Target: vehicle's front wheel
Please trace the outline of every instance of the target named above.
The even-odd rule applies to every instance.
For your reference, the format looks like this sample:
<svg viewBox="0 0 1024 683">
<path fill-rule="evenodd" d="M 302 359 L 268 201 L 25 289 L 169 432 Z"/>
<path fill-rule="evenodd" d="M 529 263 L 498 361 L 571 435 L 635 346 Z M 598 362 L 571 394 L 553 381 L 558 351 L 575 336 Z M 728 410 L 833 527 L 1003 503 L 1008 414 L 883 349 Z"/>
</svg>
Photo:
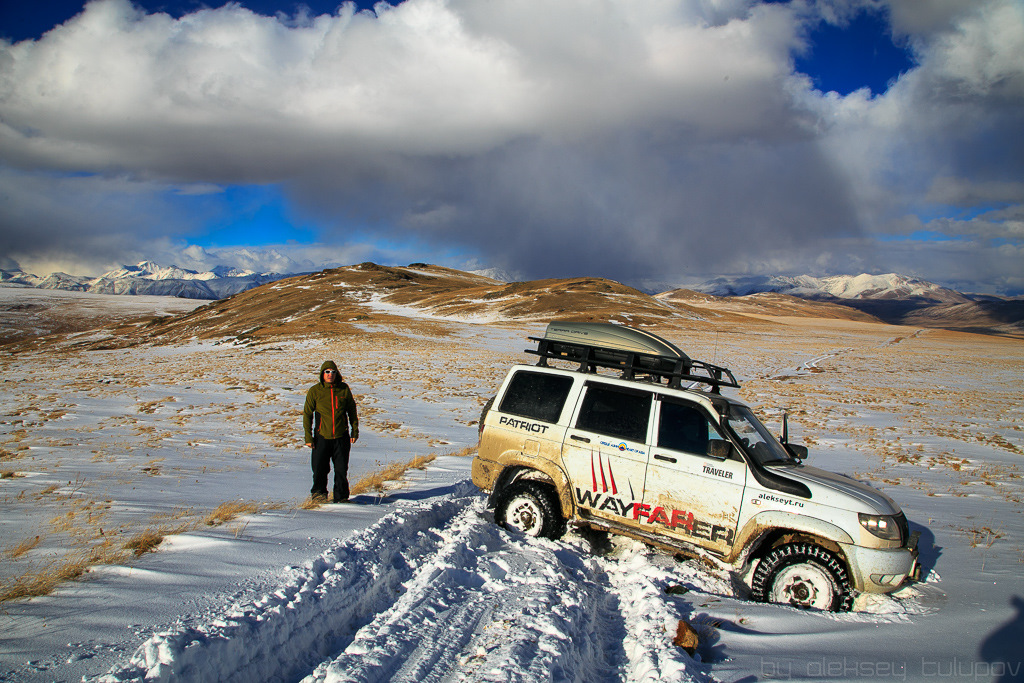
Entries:
<svg viewBox="0 0 1024 683">
<path fill-rule="evenodd" d="M 500 497 L 495 506 L 495 518 L 497 523 L 508 528 L 517 530 L 529 536 L 557 539 L 565 533 L 565 522 L 561 515 L 556 494 L 550 486 L 534 481 L 520 481 L 513 483 Z"/>
<path fill-rule="evenodd" d="M 813 543 L 791 543 L 774 548 L 760 561 L 753 574 L 751 598 L 756 601 L 788 604 L 799 608 L 838 611 L 851 610 L 853 595 L 848 572 L 843 562 L 833 553 Z"/>
</svg>

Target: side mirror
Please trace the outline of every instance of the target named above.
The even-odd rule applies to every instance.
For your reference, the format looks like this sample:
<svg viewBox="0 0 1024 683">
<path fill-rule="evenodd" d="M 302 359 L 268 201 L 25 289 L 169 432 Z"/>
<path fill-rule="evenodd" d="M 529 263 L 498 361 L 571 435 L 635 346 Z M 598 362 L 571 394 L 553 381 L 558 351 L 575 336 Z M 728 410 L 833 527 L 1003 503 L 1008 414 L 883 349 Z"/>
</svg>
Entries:
<svg viewBox="0 0 1024 683">
<path fill-rule="evenodd" d="M 806 446 L 784 443 L 783 445 L 790 454 L 791 455 L 798 460 L 802 461 L 808 457 L 808 450 Z"/>
<path fill-rule="evenodd" d="M 727 441 L 716 439 L 708 441 L 707 455 L 719 459 L 728 459 L 732 453 L 732 444 Z"/>
</svg>

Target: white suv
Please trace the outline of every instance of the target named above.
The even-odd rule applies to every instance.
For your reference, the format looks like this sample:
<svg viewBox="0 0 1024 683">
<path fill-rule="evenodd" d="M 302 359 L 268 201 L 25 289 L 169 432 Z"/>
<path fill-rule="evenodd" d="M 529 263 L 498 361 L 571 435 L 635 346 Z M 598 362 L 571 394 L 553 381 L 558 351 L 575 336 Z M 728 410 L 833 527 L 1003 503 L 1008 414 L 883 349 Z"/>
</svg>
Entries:
<svg viewBox="0 0 1024 683">
<path fill-rule="evenodd" d="M 839 611 L 851 608 L 855 591 L 882 593 L 894 590 L 916 571 L 917 534 L 910 535 L 905 515 L 893 500 L 866 484 L 803 464 L 807 449 L 775 439 L 745 404 L 720 394 L 720 387 L 739 387 L 730 370 L 692 359 L 667 341 L 647 332 L 613 324 L 552 322 L 538 342 L 538 365 L 514 365 L 481 418 L 479 451 L 473 463 L 473 482 L 490 495 L 497 522 L 532 535 L 559 538 L 569 522 L 636 538 L 650 544 L 691 555 L 712 554 L 748 577 L 752 599 Z M 548 367 L 551 358 L 572 362 L 575 369 Z M 615 377 L 597 371 L 614 369 Z"/>
</svg>

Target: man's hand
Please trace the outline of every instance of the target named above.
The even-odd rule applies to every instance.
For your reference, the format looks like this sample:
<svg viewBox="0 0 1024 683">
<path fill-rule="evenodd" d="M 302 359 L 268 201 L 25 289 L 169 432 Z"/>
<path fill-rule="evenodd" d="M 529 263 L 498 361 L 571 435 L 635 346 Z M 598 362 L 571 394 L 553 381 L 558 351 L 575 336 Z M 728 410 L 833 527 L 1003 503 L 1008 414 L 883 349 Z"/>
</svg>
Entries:
<svg viewBox="0 0 1024 683">
<path fill-rule="evenodd" d="M 313 446 L 313 444 L 311 443 L 306 443 L 306 446 L 310 448 L 314 447 Z"/>
<path fill-rule="evenodd" d="M 351 437 L 350 440 L 350 444 L 354 444 L 357 440 L 357 438 L 353 437 Z"/>
</svg>

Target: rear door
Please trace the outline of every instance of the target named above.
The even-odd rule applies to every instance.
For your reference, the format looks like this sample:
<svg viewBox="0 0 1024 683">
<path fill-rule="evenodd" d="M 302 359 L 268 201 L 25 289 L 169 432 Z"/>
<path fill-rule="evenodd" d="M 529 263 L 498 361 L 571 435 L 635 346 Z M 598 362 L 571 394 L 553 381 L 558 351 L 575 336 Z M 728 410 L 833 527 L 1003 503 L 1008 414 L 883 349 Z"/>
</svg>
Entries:
<svg viewBox="0 0 1024 683">
<path fill-rule="evenodd" d="M 653 392 L 588 379 L 581 395 L 575 417 L 567 432 L 562 451 L 563 461 L 570 478 L 573 496 L 582 516 L 592 516 L 635 525 L 634 506 L 641 502 L 649 451 L 647 445 L 653 401 Z"/>
<path fill-rule="evenodd" d="M 647 525 L 658 526 L 663 533 L 683 539 L 722 554 L 728 554 L 734 543 L 747 473 L 746 464 L 740 459 L 715 457 L 709 454 L 713 441 L 728 441 L 701 405 L 673 397 L 661 397 L 656 403 L 655 425 L 643 501 L 637 508 L 638 519 Z"/>
<path fill-rule="evenodd" d="M 573 378 L 562 374 L 532 369 L 522 369 L 516 371 L 509 381 L 499 402 L 492 411 L 495 415 L 486 417 L 489 427 L 486 443 L 486 450 L 491 458 L 508 451 L 519 451 L 526 455 L 555 460 L 559 455 L 564 433 L 559 421 L 573 385 Z M 482 441 L 481 452 L 485 448 Z"/>
</svg>

